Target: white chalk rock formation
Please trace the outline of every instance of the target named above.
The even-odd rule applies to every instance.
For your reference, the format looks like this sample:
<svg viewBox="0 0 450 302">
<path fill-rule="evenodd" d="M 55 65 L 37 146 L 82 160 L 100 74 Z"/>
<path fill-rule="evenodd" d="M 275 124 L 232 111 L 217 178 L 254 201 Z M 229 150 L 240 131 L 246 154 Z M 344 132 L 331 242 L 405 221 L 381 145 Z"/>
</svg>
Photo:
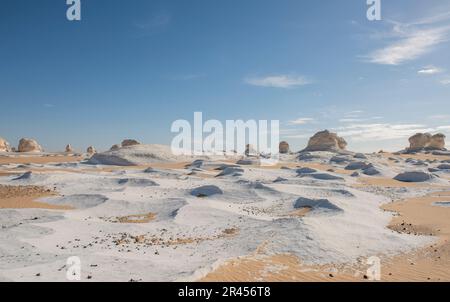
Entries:
<svg viewBox="0 0 450 302">
<path fill-rule="evenodd" d="M 338 151 L 345 150 L 347 143 L 344 139 L 340 137 L 335 133 L 329 132 L 328 130 L 324 130 L 315 134 L 314 136 L 310 138 L 307 148 L 303 151 Z"/>
<path fill-rule="evenodd" d="M 440 133 L 439 134 L 433 135 L 430 140 L 428 148 L 433 149 L 445 149 L 445 144 L 446 146 L 445 140 L 446 136 L 444 134 Z"/>
<path fill-rule="evenodd" d="M 18 152 L 42 152 L 43 150 L 36 140 L 32 139 L 23 138 L 19 141 Z"/>
<path fill-rule="evenodd" d="M 69 144 L 68 144 L 65 149 L 65 152 L 68 153 L 72 153 L 73 151 L 73 149 L 71 145 Z"/>
<path fill-rule="evenodd" d="M 126 139 L 122 141 L 121 146 L 123 147 L 127 147 L 131 146 L 140 145 L 141 143 L 136 140 L 132 139 Z"/>
<path fill-rule="evenodd" d="M 113 145 L 110 149 L 110 151 L 116 151 L 120 149 L 121 147 L 121 145 L 117 144 Z"/>
<path fill-rule="evenodd" d="M 282 154 L 286 154 L 290 152 L 290 148 L 289 144 L 285 141 L 281 141 L 283 142 L 280 142 L 279 147 L 279 153 Z"/>
<path fill-rule="evenodd" d="M 431 135 L 430 133 L 418 133 L 413 136 L 409 138 L 409 140 L 410 146 L 408 150 L 415 150 L 417 151 L 425 149 L 440 150 L 445 149 L 445 135 L 440 133 L 435 135 Z"/>
<path fill-rule="evenodd" d="M 0 137 L 0 152 L 11 152 L 11 148 L 9 143 L 4 139 Z"/>
<path fill-rule="evenodd" d="M 90 146 L 87 148 L 87 152 L 89 155 L 93 155 L 97 153 L 96 149 L 92 146 Z"/>
</svg>

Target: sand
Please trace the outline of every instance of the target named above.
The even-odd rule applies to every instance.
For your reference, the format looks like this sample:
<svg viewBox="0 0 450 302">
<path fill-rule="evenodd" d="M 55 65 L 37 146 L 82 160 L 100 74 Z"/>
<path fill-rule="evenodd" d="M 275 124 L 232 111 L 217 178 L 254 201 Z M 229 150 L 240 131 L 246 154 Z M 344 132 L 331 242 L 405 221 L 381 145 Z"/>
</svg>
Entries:
<svg viewBox="0 0 450 302">
<path fill-rule="evenodd" d="M 37 201 L 37 199 L 44 197 L 54 196 L 57 194 L 50 190 L 43 187 L 33 186 L 8 186 L 0 185 L 0 209 L 27 209 L 34 208 L 43 209 L 66 210 L 71 209 L 71 207 L 65 206 L 61 206 L 48 204 L 44 202 Z"/>
<path fill-rule="evenodd" d="M 293 155 L 274 166 L 241 165 L 242 174 L 217 177 L 219 163 L 236 164 L 236 159 L 207 161 L 199 170 L 192 170 L 191 161 L 161 161 L 129 166 L 87 165 L 79 158 L 64 155 L 51 157 L 27 156 L 4 158 L 0 171 L 0 218 L 2 225 L 11 225 L 0 239 L 1 245 L 10 247 L 0 252 L 0 260 L 16 256 L 20 259 L 28 259 L 26 255 L 49 255 L 11 263 L 1 262 L 0 278 L 16 281 L 66 281 L 60 269 L 69 255 L 79 255 L 85 263 L 101 264 L 86 269 L 95 281 L 126 281 L 130 280 L 155 281 L 367 281 L 367 256 L 380 256 L 382 281 L 449 281 L 449 208 L 431 204 L 450 200 L 448 175 L 441 171 L 435 180 L 423 183 L 403 183 L 391 179 L 397 174 L 410 169 L 427 169 L 403 162 L 395 163 L 384 156 L 369 154 L 367 160 L 382 172 L 377 176 L 351 177 L 344 164 L 330 163 L 331 154 L 321 154 L 317 161 L 297 161 Z M 339 178 L 326 180 L 298 176 L 296 169 L 306 166 Z M 299 197 L 326 200 L 325 207 L 294 208 Z M 217 186 L 223 193 L 200 198 L 191 195 L 192 190 L 204 186 Z M 31 179 L 14 180 L 14 176 L 29 171 L 33 172 Z M 15 247 L 27 243 L 30 247 L 23 251 Z M 39 218 L 37 222 L 27 219 L 28 215 Z M 18 221 L 23 223 L 22 230 L 14 226 Z M 24 234 L 17 238 L 13 235 L 19 230 Z M 150 167 L 154 169 L 150 174 L 143 171 Z M 39 164 L 22 167 L 20 163 Z"/>
</svg>

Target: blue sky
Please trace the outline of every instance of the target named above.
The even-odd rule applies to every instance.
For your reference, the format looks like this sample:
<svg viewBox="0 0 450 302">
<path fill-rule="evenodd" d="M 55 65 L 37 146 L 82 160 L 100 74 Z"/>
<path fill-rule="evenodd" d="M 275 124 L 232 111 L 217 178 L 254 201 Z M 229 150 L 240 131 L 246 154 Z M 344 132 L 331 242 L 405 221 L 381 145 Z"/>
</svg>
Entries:
<svg viewBox="0 0 450 302">
<path fill-rule="evenodd" d="M 313 1 L 285 0 L 170 0 L 158 1 L 82 0 L 82 21 L 67 22 L 65 0 L 2 0 L 0 8 L 0 135 L 15 146 L 21 137 L 34 137 L 48 150 L 63 150 L 67 142 L 82 151 L 90 144 L 104 150 L 126 138 L 135 138 L 143 142 L 169 144 L 174 135 L 170 131 L 171 122 L 178 119 L 192 120 L 194 111 L 202 111 L 205 119 L 276 119 L 281 121 L 281 135 L 296 149 L 303 148 L 312 133 L 325 129 L 335 130 L 349 142 L 349 149 L 361 151 L 396 150 L 406 146 L 408 137 L 418 131 L 442 132 L 450 136 L 450 3 L 445 0 L 382 0 L 382 21 L 369 22 L 366 17 L 366 0 L 327 0 Z"/>
</svg>

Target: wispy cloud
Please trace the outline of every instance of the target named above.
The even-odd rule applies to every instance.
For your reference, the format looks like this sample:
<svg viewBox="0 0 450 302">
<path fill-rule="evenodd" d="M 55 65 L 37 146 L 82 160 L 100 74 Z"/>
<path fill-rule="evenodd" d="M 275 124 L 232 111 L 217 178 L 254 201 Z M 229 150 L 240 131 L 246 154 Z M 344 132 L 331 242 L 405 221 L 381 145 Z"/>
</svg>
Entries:
<svg viewBox="0 0 450 302">
<path fill-rule="evenodd" d="M 433 132 L 437 130 L 421 124 L 392 124 L 388 123 L 370 124 L 362 124 L 354 124 L 334 129 L 340 134 L 338 135 L 348 138 L 350 138 L 355 141 L 374 141 L 389 140 L 396 139 L 407 138 L 418 132 Z"/>
<path fill-rule="evenodd" d="M 315 121 L 315 119 L 313 118 L 299 118 L 295 120 L 289 122 L 289 124 L 294 125 L 304 125 Z"/>
<path fill-rule="evenodd" d="M 432 66 L 428 66 L 421 69 L 417 72 L 420 75 L 432 75 L 440 73 L 444 70 L 438 67 Z"/>
<path fill-rule="evenodd" d="M 150 35 L 158 32 L 165 28 L 171 23 L 172 19 L 171 15 L 167 12 L 163 11 L 164 12 L 158 12 L 144 19 L 137 21 L 133 22 L 134 27 L 135 27 L 140 30 L 144 33 L 146 34 L 150 34 Z"/>
<path fill-rule="evenodd" d="M 444 79 L 439 82 L 443 85 L 450 85 L 450 79 Z"/>
<path fill-rule="evenodd" d="M 373 36 L 386 42 L 386 46 L 375 50 L 365 56 L 366 60 L 372 63 L 388 65 L 399 65 L 416 59 L 434 50 L 436 46 L 448 40 L 450 29 L 450 13 L 441 13 L 408 23 L 389 21 L 392 25 L 390 31 L 375 35 Z M 424 69 L 424 74 L 432 74 L 437 70 L 428 70 Z"/>
<path fill-rule="evenodd" d="M 435 115 L 432 115 L 427 118 L 434 119 L 440 119 L 438 120 L 445 119 L 450 119 L 450 114 L 439 114 Z"/>
<path fill-rule="evenodd" d="M 285 75 L 269 75 L 271 76 L 259 77 L 248 77 L 244 79 L 245 83 L 256 86 L 264 87 L 285 88 L 290 88 L 307 85 L 311 83 L 310 81 L 303 76 Z"/>
<path fill-rule="evenodd" d="M 447 27 L 443 27 L 439 28 L 422 30 L 413 30 L 408 33 L 403 33 L 401 39 L 383 48 L 374 51 L 367 56 L 369 62 L 378 64 L 391 65 L 399 65 L 405 62 L 416 59 L 430 52 L 439 44 L 447 40 L 447 36 L 449 28 Z"/>
</svg>

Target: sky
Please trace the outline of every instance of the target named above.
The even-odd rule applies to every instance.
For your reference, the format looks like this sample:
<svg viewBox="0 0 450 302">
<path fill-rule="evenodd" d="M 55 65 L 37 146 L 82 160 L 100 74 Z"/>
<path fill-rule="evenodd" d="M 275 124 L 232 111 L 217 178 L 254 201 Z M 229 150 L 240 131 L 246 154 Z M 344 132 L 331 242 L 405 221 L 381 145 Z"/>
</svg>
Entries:
<svg viewBox="0 0 450 302">
<path fill-rule="evenodd" d="M 450 4 L 448 0 L 381 0 L 381 21 L 369 21 L 366 16 L 368 7 L 365 0 L 304 0 L 151 0 L 81 0 L 81 21 L 68 21 L 66 17 L 66 0 L 1 0 L 0 8 L 0 135 L 15 146 L 21 137 L 35 138 L 47 150 L 62 151 L 69 142 L 75 149 L 85 150 L 90 144 L 103 151 L 126 138 L 134 138 L 146 143 L 169 144 L 176 134 L 171 133 L 171 124 L 178 119 L 193 120 L 194 112 L 203 112 L 204 119 L 231 120 L 280 120 L 281 139 L 289 141 L 293 150 L 303 149 L 314 132 L 326 129 L 334 131 L 346 139 L 350 150 L 369 152 L 383 150 L 395 151 L 407 147 L 408 137 L 418 132 L 444 133 L 450 138 Z"/>
</svg>

